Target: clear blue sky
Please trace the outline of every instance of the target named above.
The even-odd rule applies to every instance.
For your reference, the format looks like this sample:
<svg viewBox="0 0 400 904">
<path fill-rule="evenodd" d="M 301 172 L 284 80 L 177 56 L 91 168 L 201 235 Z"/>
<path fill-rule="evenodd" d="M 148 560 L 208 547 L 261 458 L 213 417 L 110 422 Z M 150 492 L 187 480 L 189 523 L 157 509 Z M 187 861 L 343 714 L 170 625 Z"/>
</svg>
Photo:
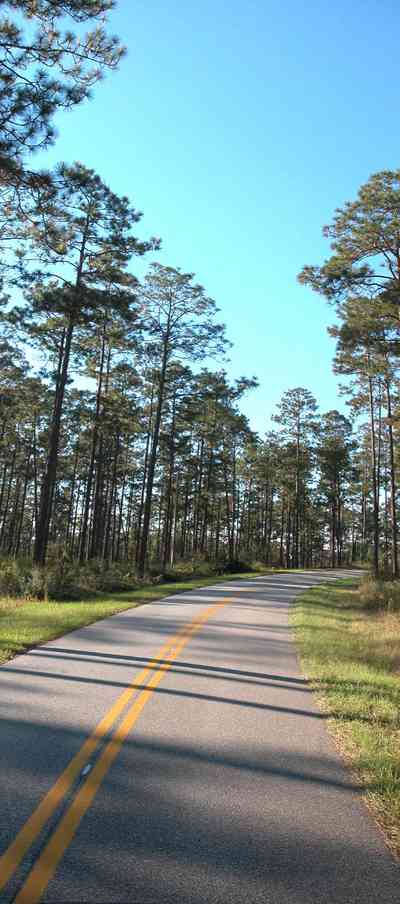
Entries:
<svg viewBox="0 0 400 904">
<path fill-rule="evenodd" d="M 261 388 L 249 396 L 243 407 L 255 428 L 263 433 L 272 409 L 287 388 L 302 385 L 314 392 L 323 410 L 345 404 L 337 398 L 337 381 L 330 372 L 334 344 L 325 332 L 334 315 L 322 299 L 295 283 L 303 264 L 321 262 L 330 250 L 320 231 L 336 207 L 351 199 L 373 171 L 400 167 L 399 64 L 400 11 L 396 0 L 348 0 L 300 2 L 296 0 L 241 2 L 120 0 L 110 24 L 129 49 L 120 69 L 95 88 L 92 102 L 58 117 L 59 140 L 40 163 L 79 159 L 99 172 L 115 192 L 128 194 L 144 214 L 140 234 L 162 236 L 163 250 L 156 259 L 192 272 L 217 301 L 234 345 L 228 370 L 232 376 L 257 375 Z"/>
</svg>

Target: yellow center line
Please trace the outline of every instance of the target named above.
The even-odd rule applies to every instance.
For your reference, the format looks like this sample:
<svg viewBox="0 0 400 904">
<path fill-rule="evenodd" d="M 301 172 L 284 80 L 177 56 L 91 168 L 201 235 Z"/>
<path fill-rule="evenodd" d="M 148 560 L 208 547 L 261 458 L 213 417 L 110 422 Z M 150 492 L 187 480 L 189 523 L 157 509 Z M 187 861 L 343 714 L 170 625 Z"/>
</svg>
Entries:
<svg viewBox="0 0 400 904">
<path fill-rule="evenodd" d="M 184 626 L 160 648 L 158 652 L 132 681 L 101 720 L 37 807 L 28 819 L 9 847 L 0 858 L 0 890 L 3 889 L 44 827 L 60 804 L 103 739 L 138 689 L 137 685 L 143 684 L 148 675 L 158 667 L 161 659 L 165 658 L 169 650 L 173 649 L 179 638 L 186 635 L 193 624 L 197 624 L 199 615 L 195 620 Z"/>
<path fill-rule="evenodd" d="M 190 639 L 217 610 L 234 600 L 227 599 L 211 606 L 186 627 L 186 631 L 168 655 L 168 661 L 160 663 L 144 689 L 136 699 L 104 748 L 94 767 L 72 801 L 36 863 L 32 869 L 24 885 L 15 899 L 15 904 L 37 904 L 53 876 L 62 857 L 73 838 L 83 817 L 90 806 L 106 775 L 128 735 L 146 704 L 180 652 Z"/>
</svg>

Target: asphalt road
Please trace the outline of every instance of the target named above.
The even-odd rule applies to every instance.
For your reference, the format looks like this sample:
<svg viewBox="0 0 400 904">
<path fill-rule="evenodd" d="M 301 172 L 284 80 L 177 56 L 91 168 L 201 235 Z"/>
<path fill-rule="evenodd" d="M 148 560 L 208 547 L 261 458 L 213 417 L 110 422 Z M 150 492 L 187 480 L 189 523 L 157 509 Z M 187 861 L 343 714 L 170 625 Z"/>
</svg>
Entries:
<svg viewBox="0 0 400 904">
<path fill-rule="evenodd" d="M 299 590 L 327 579 L 327 573 L 305 572 L 221 584 L 131 610 L 65 636 L 17 658 L 0 669 L 1 735 L 1 845 L 0 878 L 10 877 L 0 893 L 0 900 L 17 904 L 91 902 L 97 904 L 303 904 L 400 904 L 400 870 L 364 805 L 352 774 L 343 764 L 327 734 L 324 719 L 300 670 L 287 621 L 289 607 Z"/>
</svg>

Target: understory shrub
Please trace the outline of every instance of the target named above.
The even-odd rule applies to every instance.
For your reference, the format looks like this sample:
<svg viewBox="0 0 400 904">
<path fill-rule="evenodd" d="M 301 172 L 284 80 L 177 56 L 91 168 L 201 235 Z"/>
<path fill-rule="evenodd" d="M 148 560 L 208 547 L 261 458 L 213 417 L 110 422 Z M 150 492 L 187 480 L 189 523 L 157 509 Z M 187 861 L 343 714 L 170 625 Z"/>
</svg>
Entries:
<svg viewBox="0 0 400 904">
<path fill-rule="evenodd" d="M 102 560 L 92 560 L 82 564 L 71 561 L 66 551 L 61 547 L 54 546 L 50 549 L 46 567 L 34 566 L 30 560 L 6 558 L 0 561 L 0 596 L 5 597 L 32 599 L 74 600 L 92 596 L 98 592 L 120 592 L 138 588 L 144 583 L 177 582 L 210 577 L 221 575 L 265 570 L 265 566 L 260 563 L 249 563 L 238 559 L 230 560 L 209 561 L 203 556 L 196 556 L 186 560 L 176 562 L 173 567 L 164 570 L 161 563 L 153 563 L 148 574 L 143 580 L 139 579 L 132 563 L 106 562 Z"/>
<path fill-rule="evenodd" d="M 0 561 L 0 596 L 5 597 L 32 599 L 77 599 L 97 592 L 112 591 L 117 592 L 131 589 L 140 585 L 130 564 L 111 563 L 95 560 L 82 565 L 70 561 L 67 554 L 61 550 L 52 549 L 46 566 L 42 568 L 28 561 L 8 558 Z"/>
<path fill-rule="evenodd" d="M 2 596 L 8 596 L 12 597 L 25 595 L 26 584 L 29 579 L 29 566 L 25 567 L 22 563 L 14 559 L 4 559 L 0 561 L 0 592 Z"/>
<path fill-rule="evenodd" d="M 390 612 L 396 612 L 400 611 L 400 580 L 394 581 L 384 580 L 380 578 L 378 579 L 368 576 L 360 583 L 359 592 L 360 599 L 364 608 L 370 610 L 376 610 L 381 609 Z"/>
<path fill-rule="evenodd" d="M 251 564 L 238 559 L 230 559 L 218 563 L 217 570 L 219 574 L 242 573 L 250 572 L 253 570 Z"/>
<path fill-rule="evenodd" d="M 168 581 L 174 582 L 187 580 L 198 577 L 198 578 L 210 576 L 217 573 L 216 562 L 207 561 L 204 557 L 199 556 L 177 562 L 173 565 L 162 571 L 162 579 Z"/>
</svg>

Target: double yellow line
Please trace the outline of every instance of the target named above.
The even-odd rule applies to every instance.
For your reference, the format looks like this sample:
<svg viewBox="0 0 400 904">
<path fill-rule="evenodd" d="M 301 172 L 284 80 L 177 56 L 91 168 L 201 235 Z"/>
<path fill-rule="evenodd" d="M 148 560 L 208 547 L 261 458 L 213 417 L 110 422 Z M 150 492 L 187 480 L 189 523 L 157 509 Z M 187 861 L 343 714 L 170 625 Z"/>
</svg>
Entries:
<svg viewBox="0 0 400 904">
<path fill-rule="evenodd" d="M 63 855 L 73 838 L 83 817 L 90 806 L 100 786 L 126 738 L 136 722 L 146 703 L 189 639 L 222 607 L 234 600 L 230 598 L 208 607 L 161 647 L 157 654 L 124 691 L 99 723 L 24 825 L 0 860 L 0 890 L 6 885 L 49 820 L 79 777 L 104 738 L 132 698 L 140 685 L 150 678 L 103 749 L 94 766 L 77 792 L 33 867 L 21 889 L 14 900 L 16 904 L 37 904 L 54 874 Z"/>
</svg>

